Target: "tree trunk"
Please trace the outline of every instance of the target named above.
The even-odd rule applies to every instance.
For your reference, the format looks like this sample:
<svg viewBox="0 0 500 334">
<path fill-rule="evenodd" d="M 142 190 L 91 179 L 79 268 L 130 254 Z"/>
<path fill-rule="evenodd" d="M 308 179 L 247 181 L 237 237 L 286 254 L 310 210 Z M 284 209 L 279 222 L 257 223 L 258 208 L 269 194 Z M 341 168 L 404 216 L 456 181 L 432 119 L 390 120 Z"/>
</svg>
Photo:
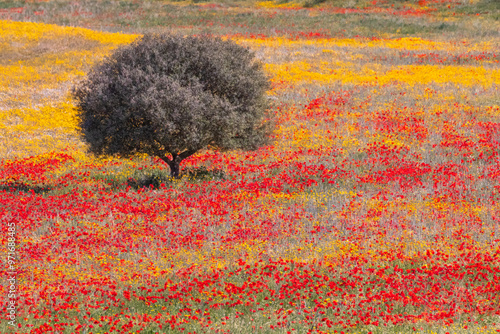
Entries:
<svg viewBox="0 0 500 334">
<path fill-rule="evenodd" d="M 173 178 L 177 179 L 179 178 L 180 168 L 180 159 L 174 159 L 169 163 L 170 171 L 171 169 L 170 176 Z"/>
<path fill-rule="evenodd" d="M 182 159 L 179 155 L 173 154 L 172 155 L 172 159 L 169 159 L 167 156 L 159 155 L 160 159 L 164 161 L 170 168 L 170 176 L 173 178 L 178 179 L 180 175 L 180 164 L 182 160 Z"/>
<path fill-rule="evenodd" d="M 199 151 L 197 149 L 193 149 L 191 150 L 187 150 L 183 152 L 180 154 L 171 154 L 173 159 L 169 159 L 166 155 L 161 154 L 157 154 L 163 161 L 169 165 L 171 173 L 170 174 L 171 177 L 177 179 L 180 177 L 180 163 L 185 159 L 193 154 L 197 151 Z"/>
<path fill-rule="evenodd" d="M 166 161 L 169 166 L 171 171 L 170 176 L 173 178 L 178 179 L 180 175 L 180 164 L 182 160 L 183 160 L 181 156 L 176 154 L 172 154 L 172 160 L 168 159 L 168 157 Z"/>
</svg>

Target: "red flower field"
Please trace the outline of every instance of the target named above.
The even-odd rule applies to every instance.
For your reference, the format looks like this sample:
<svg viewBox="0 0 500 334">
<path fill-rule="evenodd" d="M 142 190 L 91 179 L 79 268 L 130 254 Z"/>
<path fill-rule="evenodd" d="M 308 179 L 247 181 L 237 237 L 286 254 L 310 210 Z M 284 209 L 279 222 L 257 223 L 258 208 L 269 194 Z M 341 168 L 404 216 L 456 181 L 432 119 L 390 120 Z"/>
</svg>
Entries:
<svg viewBox="0 0 500 334">
<path fill-rule="evenodd" d="M 13 1 L 12 7 L 0 8 L 0 144 L 0 214 L 4 263 L 0 333 L 500 333 L 500 107 L 499 24 L 486 0 L 470 5 L 462 1 L 355 1 L 348 6 L 335 1 L 298 3 L 259 2 L 205 4 L 176 2 L 150 5 L 135 1 L 121 1 L 121 8 L 98 7 L 98 0 L 78 3 Z M 159 27 L 188 35 L 209 31 L 251 48 L 265 65 L 273 88 L 268 93 L 276 123 L 271 145 L 252 152 L 203 150 L 184 162 L 181 180 L 169 179 L 169 168 L 158 159 L 145 156 L 97 158 L 88 154 L 80 138 L 70 89 L 92 66 L 118 46 L 132 42 L 139 34 Z M 343 21 L 343 31 L 327 24 L 332 17 Z M 74 13 L 74 27 L 63 27 Z M 474 27 L 462 34 L 453 28 Z"/>
</svg>

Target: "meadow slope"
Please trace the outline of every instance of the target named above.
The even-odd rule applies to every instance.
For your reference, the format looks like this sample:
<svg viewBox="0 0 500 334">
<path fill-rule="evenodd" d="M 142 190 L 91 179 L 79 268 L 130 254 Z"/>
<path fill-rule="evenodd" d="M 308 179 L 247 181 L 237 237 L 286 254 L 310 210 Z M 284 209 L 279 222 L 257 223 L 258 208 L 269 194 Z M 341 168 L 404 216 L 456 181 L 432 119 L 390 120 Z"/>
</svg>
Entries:
<svg viewBox="0 0 500 334">
<path fill-rule="evenodd" d="M 254 2 L 114 1 L 84 0 L 30 1 L 8 0 L 0 3 L 0 217 L 2 232 L 2 309 L 0 333 L 495 333 L 500 331 L 500 47 L 500 4 L 494 0 L 359 1 Z M 145 156 L 97 158 L 88 154 L 80 137 L 71 90 L 93 66 L 116 49 L 153 30 L 189 34 L 211 33 L 250 48 L 264 64 L 273 88 L 268 93 L 276 124 L 271 145 L 252 152 L 204 150 L 183 162 L 184 178 L 169 180 L 169 168 L 158 159 Z M 15 301 L 15 320 L 9 323 L 9 301 Z"/>
</svg>

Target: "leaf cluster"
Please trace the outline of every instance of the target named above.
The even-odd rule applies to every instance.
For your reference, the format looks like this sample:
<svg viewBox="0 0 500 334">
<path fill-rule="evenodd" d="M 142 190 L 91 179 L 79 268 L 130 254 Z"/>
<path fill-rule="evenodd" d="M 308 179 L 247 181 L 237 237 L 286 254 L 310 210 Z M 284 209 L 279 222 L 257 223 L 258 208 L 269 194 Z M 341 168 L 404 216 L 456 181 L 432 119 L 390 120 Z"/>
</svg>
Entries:
<svg viewBox="0 0 500 334">
<path fill-rule="evenodd" d="M 199 150 L 208 146 L 222 150 L 233 149 L 254 149 L 266 143 L 269 129 L 265 122 L 268 105 L 265 93 L 269 86 L 269 81 L 263 70 L 261 63 L 257 61 L 251 51 L 231 41 L 209 36 L 185 37 L 168 34 L 149 34 L 118 50 L 92 69 L 85 80 L 73 89 L 73 94 L 77 102 L 78 117 L 83 138 L 89 145 L 90 151 L 98 155 L 117 155 L 128 156 L 138 153 L 144 153 L 164 159 L 167 154 L 183 159 Z"/>
</svg>

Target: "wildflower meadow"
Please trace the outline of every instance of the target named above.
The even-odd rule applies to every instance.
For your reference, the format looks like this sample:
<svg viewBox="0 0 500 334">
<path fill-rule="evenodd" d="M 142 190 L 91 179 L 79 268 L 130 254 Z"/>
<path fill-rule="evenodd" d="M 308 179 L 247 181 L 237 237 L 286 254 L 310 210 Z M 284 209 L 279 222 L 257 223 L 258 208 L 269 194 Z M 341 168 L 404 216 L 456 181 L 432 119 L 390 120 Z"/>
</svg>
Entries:
<svg viewBox="0 0 500 334">
<path fill-rule="evenodd" d="M 333 0 L 281 1 L 223 0 L 219 2 L 140 0 L 8 0 L 0 2 L 0 154 L 1 298 L 0 333 L 470 333 L 500 333 L 500 3 L 496 0 L 347 1 Z M 274 120 L 271 144 L 254 151 L 228 151 L 202 150 L 183 162 L 181 179 L 170 179 L 168 166 L 159 159 L 139 154 L 132 158 L 92 156 L 81 138 L 71 89 L 97 64 L 118 47 L 129 44 L 146 32 L 168 32 L 186 35 L 213 34 L 250 48 L 263 64 L 272 86 L 267 93 Z"/>
</svg>

